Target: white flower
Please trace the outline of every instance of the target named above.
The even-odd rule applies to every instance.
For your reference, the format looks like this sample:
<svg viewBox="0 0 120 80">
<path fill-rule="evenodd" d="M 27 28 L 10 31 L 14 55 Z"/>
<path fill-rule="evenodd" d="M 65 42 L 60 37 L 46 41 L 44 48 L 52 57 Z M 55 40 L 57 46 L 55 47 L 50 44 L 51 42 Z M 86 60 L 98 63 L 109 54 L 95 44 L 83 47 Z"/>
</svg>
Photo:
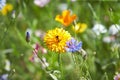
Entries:
<svg viewBox="0 0 120 80">
<path fill-rule="evenodd" d="M 115 36 L 107 36 L 103 38 L 103 42 L 110 43 L 110 42 L 114 42 L 115 40 Z"/>
<path fill-rule="evenodd" d="M 106 33 L 107 31 L 107 30 L 104 25 L 98 23 L 94 25 L 92 29 L 96 34 L 96 35 L 100 35 L 102 33 Z"/>
<path fill-rule="evenodd" d="M 58 5 L 58 8 L 60 11 L 67 10 L 68 6 L 66 3 L 62 3 Z"/>
<path fill-rule="evenodd" d="M 5 5 L 6 4 L 6 0 L 0 0 L 0 10 L 2 10 L 2 9 Z"/>
<path fill-rule="evenodd" d="M 5 60 L 5 70 L 10 71 L 10 61 L 9 60 Z"/>
<path fill-rule="evenodd" d="M 70 0 L 73 2 L 78 1 L 76 0 Z"/>
<path fill-rule="evenodd" d="M 120 25 L 116 24 L 114 24 L 110 26 L 109 30 L 109 34 L 113 35 L 117 34 L 120 30 Z"/>
<path fill-rule="evenodd" d="M 41 30 L 36 30 L 35 33 L 36 36 L 41 38 L 42 40 L 45 34 L 45 32 Z"/>
<path fill-rule="evenodd" d="M 49 3 L 50 0 L 34 0 L 34 4 L 35 4 L 40 7 L 44 7 L 47 3 Z"/>
</svg>

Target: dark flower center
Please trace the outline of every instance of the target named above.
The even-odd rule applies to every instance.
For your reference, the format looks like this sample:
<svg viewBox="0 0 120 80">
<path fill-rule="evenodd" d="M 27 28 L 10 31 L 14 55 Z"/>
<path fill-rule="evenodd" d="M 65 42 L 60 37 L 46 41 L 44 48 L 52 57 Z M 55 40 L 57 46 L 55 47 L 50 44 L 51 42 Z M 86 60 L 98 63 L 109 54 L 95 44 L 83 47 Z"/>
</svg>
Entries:
<svg viewBox="0 0 120 80">
<path fill-rule="evenodd" d="M 56 38 L 57 42 L 60 42 L 59 36 L 57 34 Z"/>
</svg>

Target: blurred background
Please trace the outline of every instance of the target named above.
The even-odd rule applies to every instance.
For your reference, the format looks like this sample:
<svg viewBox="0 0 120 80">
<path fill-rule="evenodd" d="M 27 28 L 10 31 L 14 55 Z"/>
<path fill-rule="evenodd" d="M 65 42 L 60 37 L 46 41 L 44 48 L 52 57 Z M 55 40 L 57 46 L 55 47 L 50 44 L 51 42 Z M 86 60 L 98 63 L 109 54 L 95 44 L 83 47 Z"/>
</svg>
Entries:
<svg viewBox="0 0 120 80">
<path fill-rule="evenodd" d="M 109 0 L 111 1 L 105 0 L 5 0 L 0 0 L 0 11 L 6 4 L 10 4 L 14 7 L 13 8 L 10 12 L 7 12 L 7 14 L 0 13 L 0 80 L 113 80 L 115 74 L 120 72 L 120 2 L 117 0 Z M 76 22 L 79 23 L 83 23 L 87 25 L 87 27 L 85 31 L 76 33 L 76 35 L 71 25 L 68 27 L 66 27 L 66 29 L 72 36 L 76 36 L 77 37 L 78 41 L 82 41 L 83 45 L 83 49 L 87 52 L 87 58 L 84 60 L 81 54 L 74 54 L 75 59 L 75 63 L 73 59 L 72 53 L 68 53 L 64 54 L 61 55 L 61 60 L 63 75 L 63 79 L 60 79 L 60 76 L 58 60 L 58 53 L 53 52 L 47 49 L 47 48 L 43 40 L 43 37 L 46 32 L 51 29 L 61 26 L 61 24 L 55 20 L 56 15 L 61 14 L 63 10 L 70 10 L 72 13 L 77 15 L 77 19 Z M 40 58 L 47 66 L 48 70 L 51 74 L 46 73 L 45 68 L 46 67 L 41 64 L 40 64 L 38 60 L 32 61 L 31 58 L 34 48 L 35 44 L 39 44 L 41 48 L 38 54 Z M 30 36 L 28 39 L 29 42 L 26 41 L 26 32 L 30 32 Z M 8 11 L 10 10 L 5 10 Z"/>
</svg>

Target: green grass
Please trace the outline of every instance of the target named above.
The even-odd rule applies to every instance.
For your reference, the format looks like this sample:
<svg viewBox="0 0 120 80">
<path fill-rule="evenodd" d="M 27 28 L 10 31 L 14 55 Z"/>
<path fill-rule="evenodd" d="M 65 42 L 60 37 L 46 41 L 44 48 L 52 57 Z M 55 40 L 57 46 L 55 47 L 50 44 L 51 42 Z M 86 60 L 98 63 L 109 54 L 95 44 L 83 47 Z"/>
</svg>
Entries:
<svg viewBox="0 0 120 80">
<path fill-rule="evenodd" d="M 107 43 L 103 42 L 103 38 L 107 36 L 111 36 L 108 32 L 101 34 L 97 36 L 92 30 L 93 26 L 94 26 L 95 22 L 97 22 L 104 25 L 108 31 L 110 25 L 115 24 L 116 24 L 120 25 L 120 8 L 119 1 L 97 0 L 99 1 L 89 0 L 77 0 L 76 2 L 72 2 L 69 0 L 51 0 L 47 5 L 43 7 L 39 7 L 34 4 L 32 0 L 18 0 L 18 3 L 17 1 L 9 0 L 8 4 L 9 3 L 10 3 L 14 6 L 13 11 L 15 11 L 15 18 L 12 18 L 12 12 L 11 12 L 5 16 L 3 16 L 0 12 L 0 67 L 0 75 L 4 74 L 8 74 L 9 76 L 9 80 L 52 80 L 56 78 L 59 80 L 113 80 L 113 78 L 116 72 L 120 73 L 120 31 L 115 35 L 115 39 L 113 42 Z M 43 40 L 42 40 L 34 34 L 36 30 L 41 30 L 45 32 L 46 32 L 51 29 L 53 29 L 57 27 L 61 27 L 61 24 L 59 22 L 55 21 L 55 17 L 57 14 L 61 14 L 62 10 L 61 12 L 58 8 L 58 4 L 59 5 L 65 2 L 68 6 L 67 10 L 72 10 L 72 14 L 73 13 L 77 15 L 77 22 L 86 23 L 88 26 L 85 32 L 76 34 L 76 38 L 84 43 L 83 44 L 82 48 L 87 52 L 87 59 L 86 57 L 85 61 L 80 53 L 72 53 L 60 54 L 60 56 L 58 59 L 58 53 L 53 52 L 48 49 Z M 41 64 L 38 62 L 31 62 L 30 63 L 29 58 L 32 54 L 33 49 L 31 46 L 36 43 L 40 44 L 45 48 L 47 49 L 47 54 L 43 54 L 39 52 L 40 59 L 45 56 L 47 62 L 49 63 L 49 67 L 47 69 L 43 69 Z M 30 38 L 30 43 L 27 43 L 25 39 L 25 33 L 28 28 L 32 30 L 32 34 Z M 10 61 L 11 65 L 10 66 L 11 70 L 6 72 L 5 67 L 5 61 L 6 59 Z M 71 29 L 71 25 L 70 27 L 65 28 L 74 38 L 75 36 L 75 32 Z M 116 43 L 119 46 L 115 46 Z"/>
</svg>

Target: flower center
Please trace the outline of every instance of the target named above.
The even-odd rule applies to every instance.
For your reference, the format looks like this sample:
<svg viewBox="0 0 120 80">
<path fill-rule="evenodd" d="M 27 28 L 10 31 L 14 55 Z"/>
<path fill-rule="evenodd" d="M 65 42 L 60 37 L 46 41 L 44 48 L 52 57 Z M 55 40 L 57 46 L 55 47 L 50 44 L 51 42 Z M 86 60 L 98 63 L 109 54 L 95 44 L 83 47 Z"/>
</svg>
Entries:
<svg viewBox="0 0 120 80">
<path fill-rule="evenodd" d="M 57 34 L 56 39 L 57 40 L 55 41 L 60 42 L 59 36 Z"/>
</svg>

